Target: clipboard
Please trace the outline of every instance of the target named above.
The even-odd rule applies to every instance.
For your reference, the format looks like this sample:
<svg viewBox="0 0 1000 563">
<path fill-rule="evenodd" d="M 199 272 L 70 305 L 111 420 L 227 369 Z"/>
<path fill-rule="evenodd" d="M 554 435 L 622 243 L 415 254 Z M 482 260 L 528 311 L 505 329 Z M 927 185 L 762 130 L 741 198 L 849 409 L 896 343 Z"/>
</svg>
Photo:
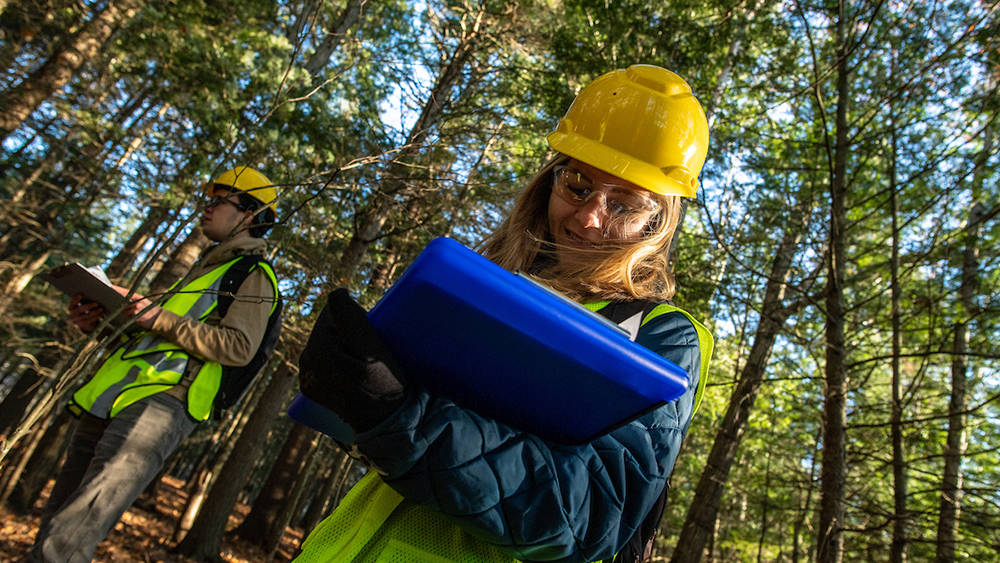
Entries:
<svg viewBox="0 0 1000 563">
<path fill-rule="evenodd" d="M 36 277 L 40 280 L 46 282 L 58 289 L 68 296 L 83 295 L 83 300 L 97 303 L 108 313 L 123 307 L 128 303 L 124 296 L 117 292 L 106 279 L 97 275 L 91 270 L 78 263 L 69 263 L 56 267 Z M 118 327 L 129 319 L 120 313 L 111 323 Z"/>
<path fill-rule="evenodd" d="M 467 408 L 554 442 L 576 444 L 590 441 L 678 397 L 687 389 L 688 374 L 680 367 L 631 340 L 628 332 L 580 305 L 527 278 L 505 270 L 452 239 L 440 238 L 433 240 L 367 316 L 410 380 Z M 290 417 L 344 442 L 352 435 L 337 416 L 299 394 L 288 410 Z"/>
</svg>

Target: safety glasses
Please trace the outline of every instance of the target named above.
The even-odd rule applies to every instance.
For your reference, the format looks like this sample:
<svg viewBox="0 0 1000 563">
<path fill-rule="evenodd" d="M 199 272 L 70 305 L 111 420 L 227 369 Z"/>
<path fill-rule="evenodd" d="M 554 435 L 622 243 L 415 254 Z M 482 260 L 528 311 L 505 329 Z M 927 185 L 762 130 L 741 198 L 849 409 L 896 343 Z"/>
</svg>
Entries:
<svg viewBox="0 0 1000 563">
<path fill-rule="evenodd" d="M 248 211 L 250 209 L 236 201 L 229 199 L 233 194 L 228 194 L 226 195 L 217 195 L 208 199 L 206 205 L 206 209 L 216 207 L 222 204 L 227 204 L 231 205 L 242 212 Z"/>
<path fill-rule="evenodd" d="M 568 165 L 560 165 L 553 168 L 553 192 L 567 202 L 575 206 L 581 206 L 594 197 L 601 197 L 603 207 L 610 217 L 637 217 L 655 212 L 660 207 L 657 202 L 634 189 L 623 186 L 596 183 L 584 173 Z"/>
</svg>

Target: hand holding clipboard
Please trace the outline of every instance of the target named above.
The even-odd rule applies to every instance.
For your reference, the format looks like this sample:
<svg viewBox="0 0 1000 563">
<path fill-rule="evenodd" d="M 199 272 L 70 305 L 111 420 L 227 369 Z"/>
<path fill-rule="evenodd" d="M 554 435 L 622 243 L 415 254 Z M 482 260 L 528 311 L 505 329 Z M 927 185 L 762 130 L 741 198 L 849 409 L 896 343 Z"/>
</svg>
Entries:
<svg viewBox="0 0 1000 563">
<path fill-rule="evenodd" d="M 125 298 L 100 270 L 85 267 L 78 263 L 61 265 L 37 277 L 41 280 L 49 283 L 67 295 L 73 297 L 70 307 L 71 320 L 85 330 L 90 321 L 99 320 L 105 313 L 119 310 L 128 304 Z M 129 320 L 130 315 L 123 311 L 112 320 L 112 325 L 119 326 Z M 97 312 L 93 307 L 85 307 L 89 304 L 97 304 L 104 312 L 94 317 Z"/>
</svg>

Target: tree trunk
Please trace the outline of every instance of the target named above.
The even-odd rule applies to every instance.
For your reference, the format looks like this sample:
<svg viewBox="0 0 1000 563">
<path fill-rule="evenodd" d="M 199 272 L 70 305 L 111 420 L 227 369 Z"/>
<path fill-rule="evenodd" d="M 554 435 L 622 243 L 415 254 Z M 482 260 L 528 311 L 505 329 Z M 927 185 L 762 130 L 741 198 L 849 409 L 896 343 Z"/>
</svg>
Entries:
<svg viewBox="0 0 1000 563">
<path fill-rule="evenodd" d="M 193 230 L 171 255 L 170 257 L 150 283 L 150 288 L 147 296 L 151 298 L 161 295 L 165 292 L 176 282 L 181 279 L 188 273 L 203 251 L 213 243 L 202 233 L 200 226 Z"/>
<path fill-rule="evenodd" d="M 4 464 L 2 474 L 0 474 L 0 503 L 6 503 L 13 491 L 28 462 L 43 438 L 45 429 L 37 427 L 27 435 L 27 439 L 20 442 L 12 457 Z"/>
<path fill-rule="evenodd" d="M 45 264 L 51 254 L 51 250 L 45 250 L 34 256 L 28 255 L 20 264 L 12 269 L 11 274 L 6 283 L 0 289 L 0 316 L 4 315 L 19 295 L 36 274 L 38 274 Z"/>
<path fill-rule="evenodd" d="M 12 389 L 0 404 L 0 436 L 5 436 L 20 423 L 27 409 L 37 392 L 46 388 L 51 384 L 49 380 L 65 360 L 64 355 L 65 348 L 58 346 L 45 346 L 39 353 L 37 359 L 23 370 Z"/>
<path fill-rule="evenodd" d="M 892 540 L 890 548 L 890 563 L 903 563 L 906 557 L 908 511 L 907 510 L 907 491 L 908 487 L 904 443 L 904 431 L 902 389 L 902 378 L 900 362 L 902 351 L 902 338 L 901 305 L 902 291 L 900 283 L 900 256 L 899 195 L 896 177 L 897 135 L 895 125 L 891 129 L 890 165 L 888 173 L 891 195 L 892 246 L 890 259 L 891 291 L 892 355 L 891 363 L 892 375 L 890 429 L 892 446 L 894 514 Z M 889 123 L 895 123 L 894 116 Z"/>
<path fill-rule="evenodd" d="M 811 459 L 810 470 L 808 478 L 805 482 L 808 484 L 806 490 L 802 495 L 804 497 L 799 503 L 799 510 L 793 526 L 792 552 L 791 563 L 799 563 L 800 559 L 800 547 L 802 534 L 802 530 L 808 526 L 813 514 L 811 509 L 812 505 L 816 480 L 817 461 L 819 457 L 819 448 L 821 436 L 817 435 L 815 441 L 815 447 L 810 458 Z"/>
<path fill-rule="evenodd" d="M 315 23 L 316 17 L 316 13 L 322 5 L 322 0 L 306 0 L 302 5 L 301 11 L 296 15 L 294 25 L 290 26 L 286 33 L 286 37 L 291 45 L 301 46 L 304 41 L 302 34 Z"/>
<path fill-rule="evenodd" d="M 34 401 L 12 433 L 0 440 L 0 467 L 8 454 L 21 438 L 31 433 L 36 423 L 50 415 L 53 409 L 61 407 L 76 387 L 79 374 L 92 367 L 97 358 L 95 337 L 91 337 L 83 343 L 79 351 L 66 360 L 66 364 L 59 368 L 59 374 L 51 379 L 52 384 L 40 388 L 36 393 L 39 399 Z"/>
<path fill-rule="evenodd" d="M 836 137 L 830 182 L 829 260 L 826 293 L 826 357 L 823 422 L 824 426 L 823 455 L 821 470 L 821 497 L 817 546 L 817 563 L 840 563 L 842 556 L 846 473 L 846 388 L 847 384 L 846 357 L 844 278 L 846 270 L 846 176 L 849 151 L 848 104 L 850 100 L 847 29 L 848 23 L 844 5 L 841 3 L 837 24 L 837 40 L 838 104 L 836 122 Z"/>
<path fill-rule="evenodd" d="M 215 480 L 214 467 L 194 474 L 187 484 L 190 491 L 185 508 L 175 527 L 173 534 L 174 541 L 179 543 L 183 541 L 192 528 L 200 512 L 212 484 Z"/>
<path fill-rule="evenodd" d="M 965 230 L 959 305 L 957 311 L 958 320 L 955 327 L 951 372 L 951 393 L 949 407 L 947 440 L 944 455 L 944 466 L 941 487 L 935 563 L 953 563 L 955 559 L 955 547 L 961 506 L 962 488 L 962 478 L 961 465 L 966 446 L 966 411 L 969 350 L 969 322 L 980 311 L 975 299 L 979 265 L 978 261 L 980 230 L 983 222 L 997 213 L 996 207 L 985 213 L 979 199 L 986 165 L 992 152 L 993 130 L 990 126 L 985 133 L 984 146 L 977 164 L 973 182 L 973 203 Z"/>
<path fill-rule="evenodd" d="M 222 539 L 228 519 L 239 493 L 253 467 L 259 448 L 287 399 L 295 381 L 295 374 L 287 364 L 283 364 L 275 373 L 254 413 L 248 422 L 206 500 L 204 509 L 199 513 L 191 530 L 175 548 L 175 552 L 199 562 L 218 558 Z"/>
<path fill-rule="evenodd" d="M 949 405 L 948 428 L 944 456 L 944 465 L 941 485 L 935 563 L 953 563 L 955 559 L 955 547 L 958 528 L 962 493 L 962 480 L 961 463 L 966 447 L 965 422 L 965 406 L 967 393 L 968 349 L 969 336 L 967 323 L 961 322 L 956 325 L 953 343 L 954 352 L 951 368 L 951 393 Z"/>
<path fill-rule="evenodd" d="M 406 142 L 396 160 L 401 160 L 414 153 L 427 138 L 432 128 L 438 123 L 452 90 L 462 76 L 462 72 L 478 47 L 484 14 L 480 11 L 473 22 L 469 24 L 464 35 L 439 75 L 419 117 L 411 129 Z M 357 270 L 371 243 L 375 241 L 393 209 L 397 207 L 395 196 L 405 191 L 407 186 L 406 178 L 409 174 L 408 167 L 396 164 L 390 172 L 391 180 L 372 196 L 373 200 L 367 207 L 356 214 L 356 228 L 341 257 L 337 271 L 331 272 L 326 279 L 333 280 L 342 278 L 336 272 L 349 272 Z"/>
<path fill-rule="evenodd" d="M 362 7 L 368 0 L 352 0 L 318 46 L 305 65 L 305 69 L 310 76 L 316 76 L 329 62 L 331 56 L 340 44 L 349 29 L 356 23 L 359 18 Z"/>
<path fill-rule="evenodd" d="M 45 100 L 68 82 L 80 67 L 95 57 L 102 47 L 118 29 L 133 18 L 145 5 L 145 0 L 111 0 L 105 9 L 98 13 L 77 32 L 61 43 L 45 63 L 16 86 L 0 94 L 0 107 L 5 108 L 0 114 L 0 141 L 4 140 L 27 119 L 30 114 Z"/>
<path fill-rule="evenodd" d="M 60 408 L 55 420 L 46 430 L 31 456 L 24 466 L 17 483 L 7 499 L 7 505 L 13 510 L 22 514 L 28 514 L 41 495 L 50 478 L 55 476 L 61 459 L 68 445 L 75 419 L 66 408 Z"/>
<path fill-rule="evenodd" d="M 763 556 L 769 524 L 768 519 L 768 511 L 770 503 L 769 499 L 771 484 L 771 454 L 768 450 L 765 454 L 766 458 L 765 467 L 765 478 L 762 507 L 760 530 L 757 553 L 756 563 L 764 563 Z"/>
<path fill-rule="evenodd" d="M 765 0 L 754 0 L 754 2 L 740 19 L 738 26 L 730 42 L 725 62 L 717 76 L 716 81 L 705 109 L 706 117 L 710 130 L 714 125 L 716 112 L 726 88 L 729 74 L 736 60 L 743 54 L 743 42 L 747 33 L 747 28 Z"/>
<path fill-rule="evenodd" d="M 331 497 L 335 488 L 348 470 L 348 465 L 351 458 L 337 448 L 336 453 L 340 455 L 340 459 L 334 463 L 329 475 L 328 475 L 300 524 L 301 529 L 308 531 L 314 529 L 327 514 L 327 507 L 332 501 Z"/>
<path fill-rule="evenodd" d="M 282 507 L 267 535 L 264 550 L 268 557 L 272 557 L 280 546 L 280 542 L 295 512 L 300 506 L 301 497 L 314 477 L 315 465 L 318 460 L 319 446 L 321 435 L 316 432 L 310 444 L 305 463 L 295 481 L 288 500 Z"/>
<path fill-rule="evenodd" d="M 331 503 L 334 509 L 335 509 L 346 495 L 348 491 L 347 486 L 348 481 L 352 473 L 355 469 L 355 458 L 346 455 L 346 467 L 342 471 L 331 498 Z"/>
<path fill-rule="evenodd" d="M 259 384 L 259 380 L 253 384 L 250 396 L 241 405 L 237 414 L 229 417 L 214 431 L 209 447 L 205 449 L 195 464 L 185 488 L 188 494 L 188 502 L 181 517 L 176 524 L 173 536 L 175 542 L 180 543 L 195 523 L 205 499 L 235 446 L 235 442 L 248 422 L 261 397 L 268 390 Z"/>
<path fill-rule="evenodd" d="M 245 541 L 262 547 L 266 545 L 283 506 L 289 502 L 288 494 L 300 473 L 311 443 L 318 432 L 300 424 L 294 424 L 270 472 L 261 492 L 254 501 L 252 509 L 245 519 L 233 532 L 236 536 Z"/>
<path fill-rule="evenodd" d="M 776 251 L 761 307 L 761 315 L 749 356 L 728 404 L 727 411 L 719 428 L 704 470 L 699 480 L 679 538 L 671 559 L 672 563 L 698 563 L 716 527 L 716 520 L 730 472 L 743 435 L 747 428 L 775 341 L 785 322 L 804 302 L 800 301 L 793 305 L 782 307 L 782 301 L 791 266 L 802 230 L 802 220 L 792 221 Z M 801 201 L 809 201 L 804 195 Z"/>
<path fill-rule="evenodd" d="M 108 266 L 106 273 L 112 281 L 121 285 L 131 271 L 135 261 L 144 246 L 170 215 L 169 210 L 158 206 L 149 207 L 149 211 L 142 222 Z"/>
</svg>

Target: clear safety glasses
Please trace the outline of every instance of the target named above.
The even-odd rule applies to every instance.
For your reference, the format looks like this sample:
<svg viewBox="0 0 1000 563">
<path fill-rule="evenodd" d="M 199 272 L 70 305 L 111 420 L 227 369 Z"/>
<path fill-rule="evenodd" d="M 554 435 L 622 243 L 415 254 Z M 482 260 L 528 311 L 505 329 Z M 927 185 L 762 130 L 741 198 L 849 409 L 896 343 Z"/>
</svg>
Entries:
<svg viewBox="0 0 1000 563">
<path fill-rule="evenodd" d="M 225 195 L 218 195 L 208 199 L 205 208 L 213 208 L 223 204 L 230 204 L 240 211 L 244 212 L 249 210 L 247 207 L 229 198 L 234 196 L 230 194 Z"/>
<path fill-rule="evenodd" d="M 581 206 L 596 196 L 602 197 L 603 207 L 610 217 L 636 217 L 651 214 L 659 208 L 659 204 L 651 198 L 634 189 L 623 186 L 596 183 L 584 173 L 566 165 L 554 166 L 553 192 L 567 202 L 575 206 Z"/>
</svg>

